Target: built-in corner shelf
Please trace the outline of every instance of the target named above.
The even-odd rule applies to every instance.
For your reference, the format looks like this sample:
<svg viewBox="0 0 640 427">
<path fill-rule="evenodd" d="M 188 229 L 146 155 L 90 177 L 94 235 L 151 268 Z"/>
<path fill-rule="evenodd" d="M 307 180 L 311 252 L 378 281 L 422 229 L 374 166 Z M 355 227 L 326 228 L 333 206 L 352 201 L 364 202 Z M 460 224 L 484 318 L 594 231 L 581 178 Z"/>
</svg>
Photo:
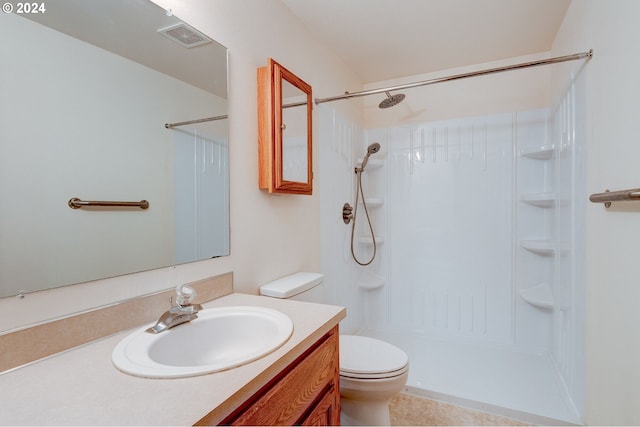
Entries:
<svg viewBox="0 0 640 427">
<path fill-rule="evenodd" d="M 377 158 L 370 157 L 367 162 L 366 166 L 366 170 L 375 169 L 381 168 L 384 164 L 384 160 Z M 358 166 L 362 165 L 363 158 L 359 158 L 361 159 L 358 159 Z"/>
<path fill-rule="evenodd" d="M 542 160 L 548 160 L 552 158 L 555 150 L 555 145 L 545 145 L 540 147 L 526 148 L 522 148 L 520 154 L 521 156 L 533 159 Z"/>
<path fill-rule="evenodd" d="M 553 308 L 553 295 L 549 284 L 543 283 L 538 285 L 530 288 L 524 289 L 520 291 L 520 297 L 525 301 L 535 307 L 542 309 L 549 309 Z"/>
<path fill-rule="evenodd" d="M 543 193 L 533 193 L 523 194 L 521 197 L 521 201 L 528 204 L 539 207 L 544 208 L 552 208 L 556 206 L 556 202 L 557 196 L 555 193 L 545 192 Z"/>
<path fill-rule="evenodd" d="M 557 242 L 550 240 L 520 240 L 520 246 L 529 251 L 538 255 L 545 256 L 552 256 L 556 254 L 557 250 Z"/>
<path fill-rule="evenodd" d="M 357 285 L 360 289 L 371 290 L 378 289 L 384 287 L 386 281 L 381 278 L 376 276 L 372 276 L 365 279 L 358 280 Z"/>
<path fill-rule="evenodd" d="M 373 240 L 371 236 L 369 235 L 364 235 L 366 236 L 361 236 L 357 239 L 358 243 L 372 246 L 373 244 Z M 377 245 L 383 244 L 385 240 L 383 236 L 375 236 L 375 241 Z"/>
<path fill-rule="evenodd" d="M 370 208 L 375 208 L 384 205 L 384 199 L 380 197 L 366 197 L 365 199 L 367 207 Z M 362 201 L 359 202 L 362 203 Z"/>
</svg>

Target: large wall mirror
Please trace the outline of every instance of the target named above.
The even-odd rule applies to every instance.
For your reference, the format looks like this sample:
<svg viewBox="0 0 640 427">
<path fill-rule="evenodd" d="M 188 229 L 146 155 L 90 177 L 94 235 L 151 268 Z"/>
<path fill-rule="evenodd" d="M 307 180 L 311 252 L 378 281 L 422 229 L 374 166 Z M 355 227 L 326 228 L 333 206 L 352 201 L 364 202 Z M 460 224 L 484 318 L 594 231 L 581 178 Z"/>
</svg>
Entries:
<svg viewBox="0 0 640 427">
<path fill-rule="evenodd" d="M 199 260 L 229 255 L 229 199 L 227 93 L 227 49 L 148 0 L 46 0 L 44 12 L 28 14 L 0 14 L 1 57 L 0 84 L 0 298 L 9 296 Z M 148 209 L 121 206 L 69 208 L 71 198 L 93 201 L 149 201 Z M 202 123 L 164 127 L 166 123 L 172 124 L 210 117 Z"/>
</svg>

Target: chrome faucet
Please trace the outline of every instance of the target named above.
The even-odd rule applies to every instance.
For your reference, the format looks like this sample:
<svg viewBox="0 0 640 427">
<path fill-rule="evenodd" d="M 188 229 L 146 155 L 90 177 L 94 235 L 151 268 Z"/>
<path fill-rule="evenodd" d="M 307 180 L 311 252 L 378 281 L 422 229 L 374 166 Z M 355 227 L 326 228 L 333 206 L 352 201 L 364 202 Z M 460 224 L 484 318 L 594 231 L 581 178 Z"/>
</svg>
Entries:
<svg viewBox="0 0 640 427">
<path fill-rule="evenodd" d="M 175 305 L 172 298 L 171 308 L 161 315 L 161 316 L 154 326 L 147 329 L 146 332 L 156 334 L 170 329 L 175 326 L 188 322 L 197 318 L 197 313 L 204 308 L 199 304 L 191 304 L 196 294 L 194 289 L 180 284 L 176 289 L 176 301 Z"/>
</svg>

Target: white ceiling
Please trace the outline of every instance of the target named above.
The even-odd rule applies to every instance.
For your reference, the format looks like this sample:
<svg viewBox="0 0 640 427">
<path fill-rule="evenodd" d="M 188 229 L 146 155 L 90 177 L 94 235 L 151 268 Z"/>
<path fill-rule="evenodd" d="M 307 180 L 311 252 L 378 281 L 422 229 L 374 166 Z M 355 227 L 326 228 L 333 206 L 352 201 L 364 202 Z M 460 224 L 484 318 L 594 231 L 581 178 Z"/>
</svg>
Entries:
<svg viewBox="0 0 640 427">
<path fill-rule="evenodd" d="M 571 0 L 282 0 L 287 6 L 321 42 L 330 47 L 365 83 L 373 82 L 542 52 L 549 50 Z"/>
</svg>

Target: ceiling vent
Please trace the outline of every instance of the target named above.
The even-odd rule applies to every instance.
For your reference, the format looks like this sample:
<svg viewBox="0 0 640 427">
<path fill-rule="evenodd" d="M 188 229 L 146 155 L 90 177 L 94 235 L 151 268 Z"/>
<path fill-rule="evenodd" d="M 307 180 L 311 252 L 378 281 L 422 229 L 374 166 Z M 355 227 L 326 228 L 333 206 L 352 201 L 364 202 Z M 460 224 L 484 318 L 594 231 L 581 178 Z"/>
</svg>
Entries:
<svg viewBox="0 0 640 427">
<path fill-rule="evenodd" d="M 180 23 L 164 28 L 158 30 L 158 32 L 184 47 L 191 48 L 212 42 L 212 40 L 200 32 L 184 23 Z"/>
</svg>

